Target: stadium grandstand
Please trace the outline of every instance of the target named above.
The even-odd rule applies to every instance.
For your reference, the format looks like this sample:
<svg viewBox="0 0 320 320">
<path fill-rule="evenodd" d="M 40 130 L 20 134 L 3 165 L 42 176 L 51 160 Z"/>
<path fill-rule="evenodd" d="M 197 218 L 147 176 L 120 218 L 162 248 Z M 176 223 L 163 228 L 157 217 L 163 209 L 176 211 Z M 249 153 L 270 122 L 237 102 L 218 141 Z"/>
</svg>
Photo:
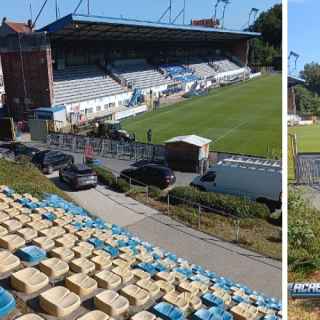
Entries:
<svg viewBox="0 0 320 320">
<path fill-rule="evenodd" d="M 6 99 L 9 112 L 17 120 L 28 118 L 34 109 L 41 107 L 51 107 L 64 104 L 70 121 L 81 121 L 89 118 L 102 117 L 110 119 L 119 119 L 143 112 L 164 94 L 180 92 L 184 93 L 197 87 L 206 88 L 224 83 L 230 83 L 247 79 L 251 73 L 247 65 L 249 40 L 260 35 L 255 33 L 192 25 L 181 25 L 76 14 L 70 14 L 40 29 L 30 30 L 27 24 L 3 21 L 0 30 L 0 48 L 6 93 Z"/>
</svg>

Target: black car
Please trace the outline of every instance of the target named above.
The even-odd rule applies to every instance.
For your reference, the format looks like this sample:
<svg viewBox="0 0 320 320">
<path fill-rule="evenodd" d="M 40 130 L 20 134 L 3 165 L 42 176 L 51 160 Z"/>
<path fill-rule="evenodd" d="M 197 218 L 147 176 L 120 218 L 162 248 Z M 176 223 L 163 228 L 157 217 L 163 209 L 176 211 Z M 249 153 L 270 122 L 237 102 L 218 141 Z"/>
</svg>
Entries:
<svg viewBox="0 0 320 320">
<path fill-rule="evenodd" d="M 14 149 L 14 153 L 15 157 L 24 156 L 28 157 L 30 159 L 34 157 L 40 150 L 36 148 L 27 146 L 22 144 L 18 144 Z"/>
<path fill-rule="evenodd" d="M 77 190 L 83 188 L 96 187 L 98 181 L 96 173 L 89 167 L 83 164 L 79 164 L 77 165 L 72 165 L 59 170 L 59 176 L 61 181 L 65 182 L 69 185 L 74 189 Z"/>
<path fill-rule="evenodd" d="M 134 184 L 139 184 L 139 182 L 146 185 L 150 185 L 158 187 L 164 189 L 172 185 L 176 182 L 176 178 L 173 171 L 170 168 L 154 164 L 149 164 L 140 167 L 136 169 L 127 169 L 122 171 L 120 177 L 128 181 L 129 181 L 131 177 L 131 182 Z"/>
<path fill-rule="evenodd" d="M 45 150 L 47 151 L 42 151 L 37 153 L 32 159 L 32 163 L 39 168 L 42 172 L 46 174 L 50 174 L 55 171 L 59 170 L 70 165 L 74 163 L 74 159 L 73 156 L 65 154 L 61 152 L 57 151 Z"/>
</svg>

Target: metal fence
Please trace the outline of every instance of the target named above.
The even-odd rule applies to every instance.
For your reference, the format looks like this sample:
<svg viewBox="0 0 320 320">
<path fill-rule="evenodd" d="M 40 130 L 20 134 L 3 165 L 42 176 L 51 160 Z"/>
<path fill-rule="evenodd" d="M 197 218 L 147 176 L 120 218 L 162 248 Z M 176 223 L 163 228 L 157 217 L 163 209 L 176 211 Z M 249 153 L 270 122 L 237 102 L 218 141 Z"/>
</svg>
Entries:
<svg viewBox="0 0 320 320">
<path fill-rule="evenodd" d="M 300 184 L 304 184 L 313 186 L 314 185 L 319 185 L 320 183 L 320 154 L 311 153 L 309 154 L 298 154 L 297 158 L 296 167 L 297 183 Z"/>
<path fill-rule="evenodd" d="M 78 135 L 50 133 L 47 138 L 47 143 L 49 146 L 58 148 L 62 150 L 67 150 L 76 153 L 84 153 L 89 146 L 93 156 L 106 157 L 112 157 L 120 159 L 140 160 L 157 161 L 161 161 L 165 159 L 165 148 L 161 145 L 150 144 L 135 142 L 124 142 L 108 139 L 94 138 Z"/>
</svg>

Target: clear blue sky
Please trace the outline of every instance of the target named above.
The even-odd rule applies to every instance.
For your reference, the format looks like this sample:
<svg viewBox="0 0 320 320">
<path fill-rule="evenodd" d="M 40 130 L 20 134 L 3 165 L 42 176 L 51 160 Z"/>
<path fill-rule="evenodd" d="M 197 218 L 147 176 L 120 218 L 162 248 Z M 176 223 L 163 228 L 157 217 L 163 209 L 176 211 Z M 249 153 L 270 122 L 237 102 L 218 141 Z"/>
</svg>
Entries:
<svg viewBox="0 0 320 320">
<path fill-rule="evenodd" d="M 120 15 L 126 18 L 144 19 L 153 21 L 158 20 L 161 15 L 169 4 L 169 0 L 90 0 L 92 4 L 92 14 L 102 15 L 112 17 L 120 17 Z M 263 11 L 278 3 L 282 0 L 231 0 L 231 3 L 226 12 L 225 27 L 233 29 L 239 29 L 243 27 L 248 20 L 248 16 L 252 6 Z M 31 2 L 33 8 L 34 16 L 41 6 L 44 0 L 1 0 L 1 15 L 6 17 L 10 20 L 26 20 L 30 18 L 29 3 Z M 198 18 L 211 17 L 213 10 L 213 6 L 214 0 L 186 0 L 187 6 L 186 21 L 189 22 L 191 18 Z M 55 16 L 54 4 L 56 0 L 49 0 L 48 5 L 43 15 L 39 21 L 38 26 L 42 26 L 54 20 Z M 62 16 L 72 12 L 80 0 L 58 0 Z M 181 9 L 183 4 L 183 0 L 173 0 L 173 16 L 177 15 Z M 85 5 L 80 11 L 85 12 Z M 222 13 L 222 4 L 219 11 Z"/>
<path fill-rule="evenodd" d="M 298 71 L 302 70 L 305 64 L 313 61 L 316 62 L 320 62 L 319 34 L 320 30 L 320 2 L 316 0 L 289 0 L 288 27 L 288 36 L 289 42 L 288 46 L 289 52 L 294 51 L 300 55 L 298 62 Z"/>
</svg>

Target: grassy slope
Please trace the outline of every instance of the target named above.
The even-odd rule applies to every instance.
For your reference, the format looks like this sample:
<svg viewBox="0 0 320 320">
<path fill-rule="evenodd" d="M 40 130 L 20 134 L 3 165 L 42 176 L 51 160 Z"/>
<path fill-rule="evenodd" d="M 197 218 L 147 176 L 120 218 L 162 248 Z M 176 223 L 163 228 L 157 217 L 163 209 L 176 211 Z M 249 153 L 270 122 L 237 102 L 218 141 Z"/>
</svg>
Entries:
<svg viewBox="0 0 320 320">
<path fill-rule="evenodd" d="M 152 127 L 154 143 L 162 143 L 168 139 L 178 135 L 197 134 L 214 140 L 218 139 L 214 145 L 214 150 L 238 153 L 252 154 L 266 156 L 268 143 L 279 155 L 281 148 L 281 75 L 272 75 L 263 77 L 248 82 L 211 91 L 210 96 L 194 98 L 162 109 L 153 113 L 147 113 L 136 118 L 124 121 L 123 125 L 128 131 L 135 132 L 138 139 L 142 141 L 146 141 L 146 130 Z"/>
<path fill-rule="evenodd" d="M 36 197 L 41 198 L 44 193 L 53 193 L 58 195 L 64 198 L 69 201 L 72 200 L 58 188 L 46 177 L 37 169 L 32 165 L 28 163 L 15 163 L 0 159 L 0 185 L 7 185 L 15 190 L 19 193 L 29 193 Z"/>
</svg>

